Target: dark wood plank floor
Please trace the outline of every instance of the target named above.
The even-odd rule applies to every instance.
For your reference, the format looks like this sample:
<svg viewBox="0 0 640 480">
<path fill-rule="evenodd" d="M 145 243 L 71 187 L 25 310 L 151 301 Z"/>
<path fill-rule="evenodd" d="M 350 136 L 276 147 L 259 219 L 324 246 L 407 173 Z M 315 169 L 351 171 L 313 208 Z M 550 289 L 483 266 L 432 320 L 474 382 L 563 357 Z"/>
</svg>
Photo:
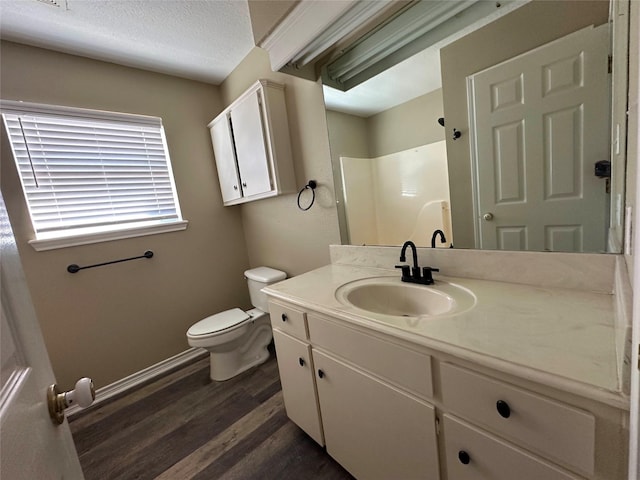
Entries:
<svg viewBox="0 0 640 480">
<path fill-rule="evenodd" d="M 86 480 L 133 479 L 181 480 L 186 479 L 276 479 L 280 480 L 323 479 L 353 479 L 327 453 L 285 416 L 276 360 L 273 356 L 266 363 L 225 382 L 215 382 L 208 379 L 209 360 L 207 356 L 146 384 L 132 392 L 74 415 L 69 421 Z"/>
</svg>

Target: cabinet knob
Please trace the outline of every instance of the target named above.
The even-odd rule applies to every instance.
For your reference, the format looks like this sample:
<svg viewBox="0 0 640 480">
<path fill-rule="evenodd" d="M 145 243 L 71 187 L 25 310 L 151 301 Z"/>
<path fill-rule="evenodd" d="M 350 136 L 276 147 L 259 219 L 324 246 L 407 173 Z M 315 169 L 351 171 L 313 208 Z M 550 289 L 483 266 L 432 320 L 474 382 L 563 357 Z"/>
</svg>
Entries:
<svg viewBox="0 0 640 480">
<path fill-rule="evenodd" d="M 234 190 L 238 190 L 238 186 L 236 185 L 234 185 L 233 188 Z"/>
<path fill-rule="evenodd" d="M 458 458 L 460 462 L 461 463 L 465 465 L 469 464 L 470 462 L 470 457 L 468 453 L 466 451 L 462 450 L 458 452 Z"/>
<path fill-rule="evenodd" d="M 242 186 L 244 187 L 248 187 L 247 186 L 246 182 L 242 182 Z"/>
<path fill-rule="evenodd" d="M 501 417 L 505 418 L 509 418 L 511 413 L 510 407 L 507 402 L 506 402 L 502 400 L 498 400 L 496 403 L 496 407 L 498 412 Z"/>
<path fill-rule="evenodd" d="M 323 378 L 325 374 L 324 374 L 323 370 L 319 369 L 318 372 L 318 374 L 319 378 Z"/>
<path fill-rule="evenodd" d="M 286 314 L 284 312 L 281 316 L 282 321 L 285 322 L 289 319 L 288 318 Z"/>
<path fill-rule="evenodd" d="M 305 360 L 301 357 L 300 356 L 299 361 L 300 366 L 304 366 L 305 364 Z"/>
</svg>

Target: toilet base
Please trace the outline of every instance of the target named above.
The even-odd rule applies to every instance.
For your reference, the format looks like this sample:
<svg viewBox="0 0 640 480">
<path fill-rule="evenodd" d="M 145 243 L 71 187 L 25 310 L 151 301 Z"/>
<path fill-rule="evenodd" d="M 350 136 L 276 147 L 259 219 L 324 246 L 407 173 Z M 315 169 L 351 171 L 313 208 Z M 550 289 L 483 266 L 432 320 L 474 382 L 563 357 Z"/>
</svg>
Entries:
<svg viewBox="0 0 640 480">
<path fill-rule="evenodd" d="M 210 355 L 210 378 L 214 381 L 226 381 L 255 366 L 262 364 L 269 358 L 270 354 L 265 346 L 264 350 L 255 358 L 247 363 L 238 364 L 237 359 L 233 358 L 229 359 L 224 356 L 234 356 L 228 354 L 220 353 L 216 354 L 212 353 Z"/>
<path fill-rule="evenodd" d="M 268 347 L 273 337 L 268 314 L 255 322 L 247 339 L 237 348 L 225 351 L 216 351 L 213 349 L 209 350 L 210 354 L 210 378 L 215 381 L 225 381 L 253 367 L 265 362 L 269 358 L 270 354 Z"/>
</svg>

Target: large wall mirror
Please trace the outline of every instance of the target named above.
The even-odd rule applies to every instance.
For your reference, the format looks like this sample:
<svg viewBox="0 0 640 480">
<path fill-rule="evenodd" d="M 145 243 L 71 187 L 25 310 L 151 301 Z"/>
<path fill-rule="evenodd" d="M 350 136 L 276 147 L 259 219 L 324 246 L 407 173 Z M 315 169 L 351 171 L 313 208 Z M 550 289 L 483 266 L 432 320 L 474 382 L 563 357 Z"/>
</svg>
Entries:
<svg viewBox="0 0 640 480">
<path fill-rule="evenodd" d="M 624 137 L 616 120 L 626 106 L 616 104 L 616 89 L 626 89 L 626 69 L 612 81 L 609 56 L 614 36 L 608 0 L 589 1 L 535 0 L 505 4 L 491 2 L 492 11 L 483 21 L 452 34 L 368 80 L 344 91 L 325 85 L 325 98 L 342 242 L 357 245 L 398 245 L 410 239 L 420 246 L 574 252 L 620 252 L 624 219 Z"/>
</svg>

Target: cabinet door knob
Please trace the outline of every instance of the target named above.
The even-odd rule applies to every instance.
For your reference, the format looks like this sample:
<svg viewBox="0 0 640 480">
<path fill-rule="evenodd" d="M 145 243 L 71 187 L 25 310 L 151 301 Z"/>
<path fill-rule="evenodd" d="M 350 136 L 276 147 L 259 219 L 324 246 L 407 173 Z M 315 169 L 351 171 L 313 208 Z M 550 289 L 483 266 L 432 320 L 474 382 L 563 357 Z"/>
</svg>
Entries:
<svg viewBox="0 0 640 480">
<path fill-rule="evenodd" d="M 470 457 L 468 453 L 466 451 L 462 450 L 458 452 L 458 458 L 461 463 L 465 465 L 466 465 L 470 463 Z"/>
<path fill-rule="evenodd" d="M 305 360 L 301 357 L 300 356 L 299 361 L 300 366 L 304 366 L 305 364 Z"/>
<path fill-rule="evenodd" d="M 238 186 L 236 185 L 234 185 L 233 188 L 234 190 L 238 190 Z"/>
<path fill-rule="evenodd" d="M 509 418 L 511 413 L 510 407 L 507 402 L 506 402 L 502 400 L 498 400 L 496 403 L 496 407 L 498 412 L 501 417 L 505 418 Z"/>
<path fill-rule="evenodd" d="M 286 314 L 284 312 L 281 316 L 282 321 L 285 322 L 289 319 L 288 318 Z"/>
<path fill-rule="evenodd" d="M 244 187 L 248 187 L 247 186 L 246 182 L 242 182 L 242 186 Z"/>
<path fill-rule="evenodd" d="M 319 378 L 323 378 L 325 374 L 324 374 L 323 370 L 319 369 L 318 372 L 318 374 Z"/>
</svg>

